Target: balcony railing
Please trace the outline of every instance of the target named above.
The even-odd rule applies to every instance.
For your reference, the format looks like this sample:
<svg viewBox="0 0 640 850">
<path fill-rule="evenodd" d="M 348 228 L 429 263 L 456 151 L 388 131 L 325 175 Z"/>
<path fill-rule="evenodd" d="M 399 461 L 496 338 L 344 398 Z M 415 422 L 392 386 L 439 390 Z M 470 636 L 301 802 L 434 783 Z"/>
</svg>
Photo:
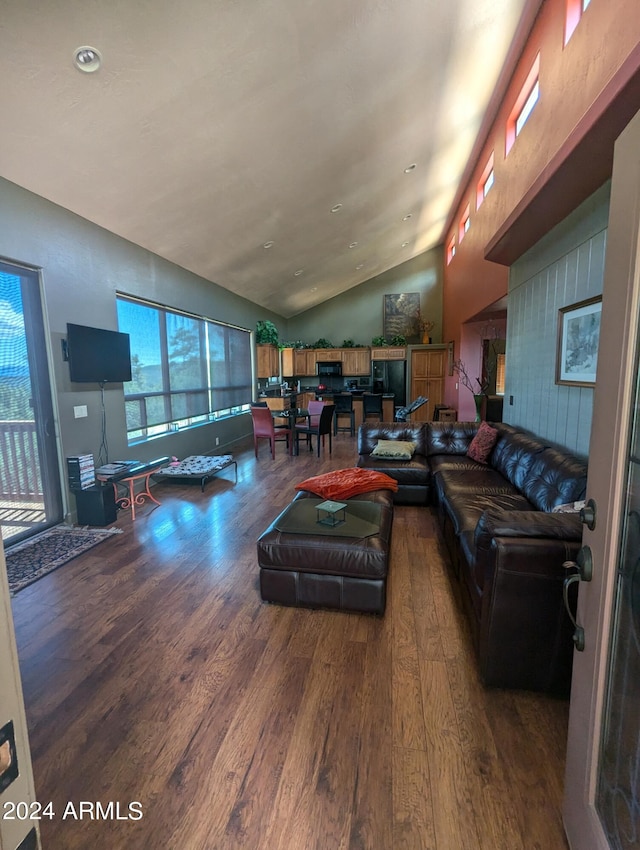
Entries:
<svg viewBox="0 0 640 850">
<path fill-rule="evenodd" d="M 0 420 L 0 497 L 4 500 L 21 500 L 42 499 L 43 489 L 40 470 L 35 422 L 31 420 L 18 420 L 12 421 Z"/>
</svg>

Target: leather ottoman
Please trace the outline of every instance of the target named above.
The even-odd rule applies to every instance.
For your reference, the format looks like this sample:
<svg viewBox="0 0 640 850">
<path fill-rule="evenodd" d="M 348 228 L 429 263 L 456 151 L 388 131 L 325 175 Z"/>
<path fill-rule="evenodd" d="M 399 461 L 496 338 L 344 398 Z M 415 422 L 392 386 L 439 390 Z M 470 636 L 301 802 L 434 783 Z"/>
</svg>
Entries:
<svg viewBox="0 0 640 850">
<path fill-rule="evenodd" d="M 262 533 L 257 542 L 261 597 L 265 601 L 292 606 L 315 608 L 328 608 L 378 614 L 384 614 L 386 602 L 386 590 L 393 512 L 392 492 L 386 489 L 360 494 L 344 502 L 371 502 L 379 506 L 379 531 L 364 538 L 279 530 L 284 512 Z M 311 498 L 321 501 L 312 493 L 300 492 L 294 501 Z"/>
</svg>

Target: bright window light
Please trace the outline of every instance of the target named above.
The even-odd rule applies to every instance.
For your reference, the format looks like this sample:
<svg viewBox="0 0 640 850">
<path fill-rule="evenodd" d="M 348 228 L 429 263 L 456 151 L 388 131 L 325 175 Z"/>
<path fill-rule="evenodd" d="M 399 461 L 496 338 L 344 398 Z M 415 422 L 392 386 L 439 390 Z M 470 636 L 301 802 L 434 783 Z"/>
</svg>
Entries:
<svg viewBox="0 0 640 850">
<path fill-rule="evenodd" d="M 477 185 L 476 200 L 476 210 L 479 209 L 486 196 L 494 183 L 494 154 L 493 151 L 487 162 Z"/>
<path fill-rule="evenodd" d="M 565 25 L 564 44 L 566 46 L 578 25 L 580 21 L 582 14 L 590 4 L 590 0 L 567 0 Z"/>
<path fill-rule="evenodd" d="M 450 240 L 447 246 L 447 264 L 449 264 L 455 255 L 456 253 L 455 235 L 452 235 Z"/>
<path fill-rule="evenodd" d="M 118 329 L 130 335 L 132 380 L 124 384 L 124 392 L 128 442 L 132 444 L 207 423 L 213 420 L 249 411 L 253 389 L 253 382 L 250 331 L 155 304 L 117 295 Z"/>
<path fill-rule="evenodd" d="M 504 354 L 497 354 L 496 373 L 496 395 L 504 395 L 505 391 L 506 355 Z"/>
<path fill-rule="evenodd" d="M 539 74 L 540 68 L 540 54 L 538 53 L 534 62 L 515 102 L 507 121 L 506 130 L 506 154 L 508 154 L 516 139 L 522 130 L 540 96 Z"/>
<path fill-rule="evenodd" d="M 470 227 L 470 206 L 468 203 L 460 221 L 459 227 L 458 242 L 461 243 L 466 233 Z"/>
<path fill-rule="evenodd" d="M 515 129 L 516 133 L 516 137 L 518 136 L 531 113 L 539 97 L 539 81 L 536 82 L 529 96 L 516 120 Z"/>
</svg>

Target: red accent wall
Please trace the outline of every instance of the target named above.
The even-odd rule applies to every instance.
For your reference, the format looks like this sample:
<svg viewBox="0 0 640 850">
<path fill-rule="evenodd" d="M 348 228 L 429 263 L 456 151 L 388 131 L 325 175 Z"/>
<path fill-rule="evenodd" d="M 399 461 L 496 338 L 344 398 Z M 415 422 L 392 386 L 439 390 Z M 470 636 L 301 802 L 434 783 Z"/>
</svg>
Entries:
<svg viewBox="0 0 640 850">
<path fill-rule="evenodd" d="M 568 44 L 563 47 L 566 0 L 545 0 L 520 58 L 516 63 L 510 83 L 457 209 L 451 215 L 444 236 L 445 245 L 457 228 L 467 204 L 471 201 L 471 224 L 451 263 L 444 266 L 443 339 L 456 341 L 455 357 L 474 355 L 469 346 L 474 335 L 462 332 L 462 325 L 508 293 L 508 266 L 610 177 L 614 141 L 640 106 L 640 17 L 637 0 L 592 0 Z M 510 153 L 505 157 L 505 125 L 510 112 L 538 52 L 540 50 L 540 98 Z M 495 183 L 478 211 L 475 200 L 477 183 L 493 149 Z M 464 417 L 468 399 L 455 391 L 455 377 L 448 380 L 444 399 Z"/>
</svg>

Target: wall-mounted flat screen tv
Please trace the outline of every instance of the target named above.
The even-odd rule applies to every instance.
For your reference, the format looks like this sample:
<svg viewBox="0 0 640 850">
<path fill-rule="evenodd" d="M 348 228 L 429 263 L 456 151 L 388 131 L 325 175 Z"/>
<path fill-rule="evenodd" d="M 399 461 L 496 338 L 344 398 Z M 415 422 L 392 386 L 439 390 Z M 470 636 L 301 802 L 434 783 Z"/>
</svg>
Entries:
<svg viewBox="0 0 640 850">
<path fill-rule="evenodd" d="M 67 352 L 71 382 L 100 383 L 126 382 L 131 380 L 130 336 L 126 333 L 67 323 Z"/>
</svg>

